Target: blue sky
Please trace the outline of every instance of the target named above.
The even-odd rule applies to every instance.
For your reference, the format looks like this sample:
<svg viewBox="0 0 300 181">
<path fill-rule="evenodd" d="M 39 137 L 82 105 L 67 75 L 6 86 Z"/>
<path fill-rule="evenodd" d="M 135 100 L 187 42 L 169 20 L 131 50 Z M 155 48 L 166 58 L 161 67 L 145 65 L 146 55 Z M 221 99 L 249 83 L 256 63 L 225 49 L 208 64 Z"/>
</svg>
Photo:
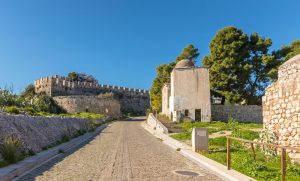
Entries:
<svg viewBox="0 0 300 181">
<path fill-rule="evenodd" d="M 155 76 L 155 66 L 174 60 L 184 47 L 191 42 L 200 50 L 200 56 L 197 63 L 201 66 L 201 60 L 204 55 L 208 54 L 210 41 L 219 29 L 232 25 L 242 29 L 246 33 L 258 32 L 262 36 L 272 38 L 273 44 L 272 49 L 277 49 L 284 45 L 289 45 L 292 41 L 300 38 L 300 26 L 299 13 L 300 1 L 284 0 L 280 1 L 272 0 L 197 0 L 193 1 L 189 0 L 96 0 L 25 0 L 0 0 L 0 87 L 12 86 L 17 93 L 30 83 L 42 76 L 55 75 L 64 75 L 71 71 L 83 72 L 94 75 L 100 83 L 147 89 L 151 86 L 152 81 Z"/>
</svg>

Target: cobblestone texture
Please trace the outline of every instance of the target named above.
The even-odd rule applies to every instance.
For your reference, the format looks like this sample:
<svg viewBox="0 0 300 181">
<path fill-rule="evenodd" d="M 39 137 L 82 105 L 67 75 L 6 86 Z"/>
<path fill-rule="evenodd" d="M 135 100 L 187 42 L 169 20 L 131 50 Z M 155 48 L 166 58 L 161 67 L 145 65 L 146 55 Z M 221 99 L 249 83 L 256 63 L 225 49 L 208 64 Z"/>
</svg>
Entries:
<svg viewBox="0 0 300 181">
<path fill-rule="evenodd" d="M 39 167 L 17 180 L 59 181 L 62 180 L 76 180 L 80 181 L 91 180 L 101 180 L 105 181 L 116 180 L 173 180 L 203 180 L 207 181 L 214 180 L 222 180 L 212 173 L 202 168 L 185 158 L 175 151 L 171 149 L 142 128 L 139 121 L 119 121 L 112 124 L 105 129 L 97 137 L 87 144 L 75 150 L 69 151 Z M 185 170 L 199 173 L 199 176 L 195 177 L 177 175 L 172 172 L 175 170 Z"/>
</svg>

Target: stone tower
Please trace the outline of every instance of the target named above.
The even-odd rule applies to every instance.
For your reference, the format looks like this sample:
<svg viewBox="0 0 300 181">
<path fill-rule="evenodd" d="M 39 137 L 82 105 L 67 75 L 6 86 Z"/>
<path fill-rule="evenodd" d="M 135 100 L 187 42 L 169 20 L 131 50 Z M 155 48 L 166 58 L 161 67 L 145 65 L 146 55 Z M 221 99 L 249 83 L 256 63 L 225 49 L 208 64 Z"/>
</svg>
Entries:
<svg viewBox="0 0 300 181">
<path fill-rule="evenodd" d="M 170 84 L 165 84 L 162 91 L 162 108 L 163 113 L 171 117 L 173 121 L 178 121 L 184 117 L 187 117 L 199 121 L 211 121 L 211 110 L 210 91 L 209 72 L 209 68 L 205 67 L 195 67 L 194 63 L 190 60 L 185 59 L 178 62 L 173 70 L 171 74 L 171 80 Z"/>
</svg>

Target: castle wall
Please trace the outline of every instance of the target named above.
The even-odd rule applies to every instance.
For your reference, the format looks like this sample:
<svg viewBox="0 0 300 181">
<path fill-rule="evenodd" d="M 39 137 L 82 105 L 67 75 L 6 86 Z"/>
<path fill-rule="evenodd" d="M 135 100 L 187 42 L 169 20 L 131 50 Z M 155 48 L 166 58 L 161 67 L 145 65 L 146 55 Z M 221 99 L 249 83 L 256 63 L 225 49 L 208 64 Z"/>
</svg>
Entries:
<svg viewBox="0 0 300 181">
<path fill-rule="evenodd" d="M 103 95 L 104 96 L 59 96 L 53 97 L 55 101 L 69 113 L 84 112 L 90 112 L 108 115 L 116 118 L 120 116 L 120 105 L 119 101 L 115 99 L 111 96 L 107 96 Z"/>
<path fill-rule="evenodd" d="M 230 116 L 231 116 L 236 120 L 239 122 L 255 123 L 262 124 L 263 122 L 262 112 L 262 108 L 261 106 L 253 105 L 234 105 L 230 106 L 224 105 L 212 105 L 211 109 L 212 119 L 212 120 L 219 121 L 227 121 L 229 117 Z"/>
<path fill-rule="evenodd" d="M 110 92 L 115 93 L 116 97 L 120 102 L 121 106 L 121 112 L 132 112 L 136 113 L 145 114 L 146 109 L 150 107 L 150 98 L 149 91 L 141 89 L 136 89 L 117 86 L 107 85 L 96 85 L 88 82 L 84 82 L 70 81 L 68 78 L 59 76 L 51 76 L 49 77 L 45 77 L 35 81 L 34 86 L 35 84 L 35 90 L 37 93 L 44 92 L 48 95 L 53 97 L 58 96 L 82 95 L 91 96 L 95 96 L 99 94 Z"/>
<path fill-rule="evenodd" d="M 262 99 L 263 111 L 263 117 L 264 127 L 269 130 L 275 133 L 277 137 L 278 144 L 284 145 L 295 146 L 300 146 L 300 55 L 298 55 L 289 60 L 279 67 L 278 74 L 278 80 L 266 89 L 265 94 Z"/>
</svg>

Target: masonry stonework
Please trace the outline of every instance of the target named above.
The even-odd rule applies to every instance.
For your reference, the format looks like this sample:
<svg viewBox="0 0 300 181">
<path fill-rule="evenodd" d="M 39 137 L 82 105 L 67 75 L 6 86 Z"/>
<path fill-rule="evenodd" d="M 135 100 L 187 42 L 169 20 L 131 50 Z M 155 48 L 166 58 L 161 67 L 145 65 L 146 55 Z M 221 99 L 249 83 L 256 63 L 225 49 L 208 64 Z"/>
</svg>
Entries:
<svg viewBox="0 0 300 181">
<path fill-rule="evenodd" d="M 300 55 L 297 55 L 286 62 L 279 67 L 278 74 L 278 80 L 266 89 L 265 94 L 262 99 L 263 109 L 263 117 L 264 127 L 268 130 L 274 132 L 277 138 L 277 143 L 282 145 L 291 146 L 300 146 Z"/>
<path fill-rule="evenodd" d="M 149 91 L 141 89 L 136 89 L 117 86 L 107 85 L 100 84 L 100 85 L 93 83 L 89 82 L 75 81 L 71 81 L 69 78 L 60 76 L 48 76 L 50 77 L 45 77 L 35 81 L 34 83 L 35 87 L 35 90 L 37 93 L 44 92 L 48 95 L 54 97 L 61 96 L 97 96 L 100 94 L 109 93 L 113 93 L 115 99 L 119 101 L 120 105 L 120 109 L 123 114 L 128 112 L 141 114 L 145 114 L 146 109 L 150 107 L 150 100 Z M 86 97 L 87 101 L 91 99 L 91 97 Z M 85 109 L 85 104 L 80 109 Z M 79 108 L 80 105 L 73 105 Z M 70 103 L 66 109 L 69 109 Z M 71 99 L 75 100 L 74 97 Z M 66 105 L 65 103 L 62 105 Z M 83 99 L 83 97 L 80 98 Z"/>
<path fill-rule="evenodd" d="M 230 116 L 239 122 L 250 123 L 255 123 L 262 124 L 263 122 L 262 111 L 262 107 L 257 105 L 231 105 L 233 106 L 227 105 L 212 105 L 211 109 L 212 111 L 212 120 L 214 120 L 227 121 L 229 117 Z"/>
<path fill-rule="evenodd" d="M 66 117 L 52 116 L 54 117 L 45 117 L 18 115 L 12 115 L 4 114 L 0 113 L 0 145 L 5 137 L 13 135 L 21 139 L 24 144 L 22 146 L 22 150 L 27 151 L 31 150 L 35 152 L 38 152 L 42 150 L 42 148 L 56 143 L 61 140 L 63 136 L 67 134 L 72 135 L 78 132 L 78 130 L 89 130 L 89 119 L 82 118 Z M 104 119 L 97 119 L 96 121 L 102 122 Z"/>
<path fill-rule="evenodd" d="M 118 117 L 120 114 L 120 105 L 119 101 L 114 98 L 113 99 L 113 95 L 108 96 L 104 96 L 98 95 L 100 96 L 58 96 L 54 97 L 54 100 L 69 113 L 84 112 L 93 112 L 108 115 L 112 117 Z"/>
</svg>

